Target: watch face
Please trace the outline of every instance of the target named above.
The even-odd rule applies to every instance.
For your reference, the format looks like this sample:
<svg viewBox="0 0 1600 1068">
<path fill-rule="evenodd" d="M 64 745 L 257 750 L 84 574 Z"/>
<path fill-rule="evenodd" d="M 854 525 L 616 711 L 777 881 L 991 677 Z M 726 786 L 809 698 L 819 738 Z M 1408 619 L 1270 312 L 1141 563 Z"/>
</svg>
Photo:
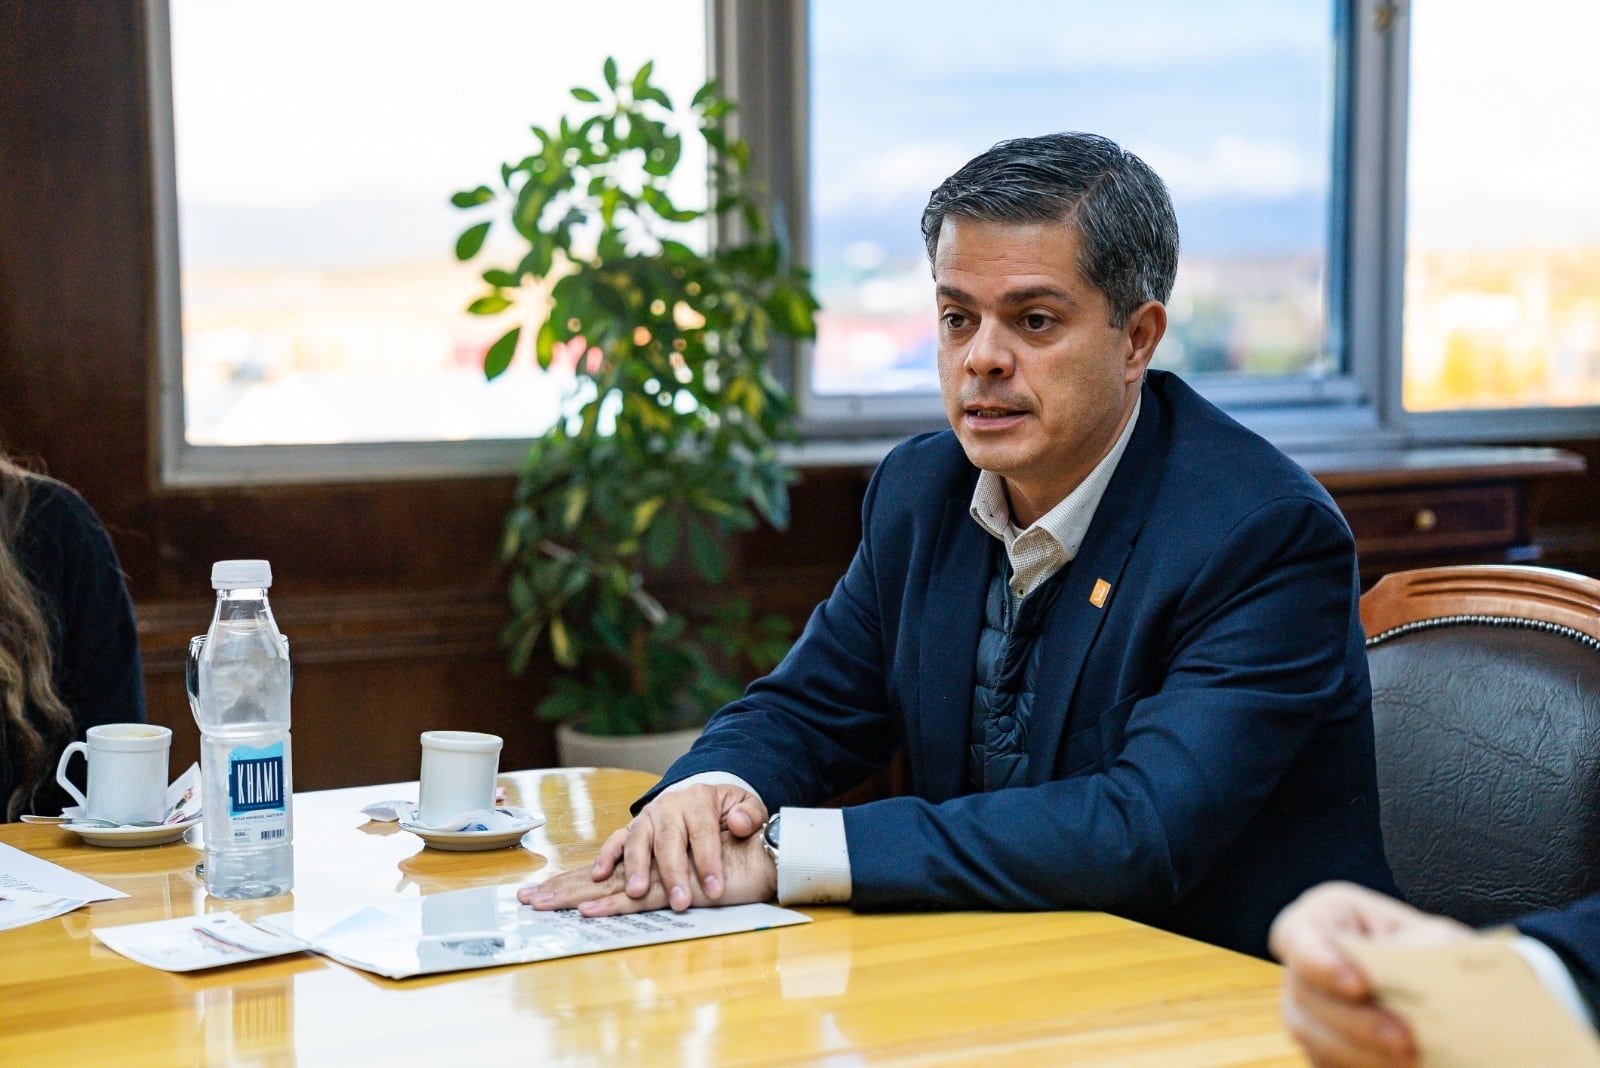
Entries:
<svg viewBox="0 0 1600 1068">
<path fill-rule="evenodd" d="M 768 821 L 764 829 L 764 834 L 768 842 L 775 847 L 779 846 L 780 830 L 780 817 L 774 817 Z"/>
</svg>

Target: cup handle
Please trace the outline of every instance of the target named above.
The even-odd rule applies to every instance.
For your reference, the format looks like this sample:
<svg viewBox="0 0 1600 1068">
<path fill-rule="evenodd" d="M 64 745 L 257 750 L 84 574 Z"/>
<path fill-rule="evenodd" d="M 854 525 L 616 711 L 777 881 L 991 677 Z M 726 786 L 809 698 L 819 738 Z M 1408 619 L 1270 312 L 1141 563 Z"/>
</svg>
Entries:
<svg viewBox="0 0 1600 1068">
<path fill-rule="evenodd" d="M 64 750 L 59 760 L 56 776 L 57 781 L 77 802 L 85 814 L 87 814 L 88 803 L 86 798 L 68 778 L 66 773 L 68 764 L 74 752 L 82 751 L 87 765 L 88 758 L 88 743 L 81 741 L 71 742 Z"/>
</svg>

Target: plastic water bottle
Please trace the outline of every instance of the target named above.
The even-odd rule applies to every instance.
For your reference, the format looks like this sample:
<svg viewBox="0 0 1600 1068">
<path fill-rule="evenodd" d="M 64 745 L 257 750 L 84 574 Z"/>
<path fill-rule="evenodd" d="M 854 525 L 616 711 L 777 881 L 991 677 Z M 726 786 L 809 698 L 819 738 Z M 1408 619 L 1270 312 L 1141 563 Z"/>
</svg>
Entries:
<svg viewBox="0 0 1600 1068">
<path fill-rule="evenodd" d="M 258 898 L 286 893 L 293 887 L 291 742 L 289 737 L 291 677 L 287 642 L 279 631 L 267 599 L 272 570 L 266 560 L 233 560 L 214 563 L 211 582 L 217 593 L 216 608 L 197 663 L 198 718 L 201 731 L 204 828 L 204 881 L 208 894 L 220 898 Z"/>
</svg>

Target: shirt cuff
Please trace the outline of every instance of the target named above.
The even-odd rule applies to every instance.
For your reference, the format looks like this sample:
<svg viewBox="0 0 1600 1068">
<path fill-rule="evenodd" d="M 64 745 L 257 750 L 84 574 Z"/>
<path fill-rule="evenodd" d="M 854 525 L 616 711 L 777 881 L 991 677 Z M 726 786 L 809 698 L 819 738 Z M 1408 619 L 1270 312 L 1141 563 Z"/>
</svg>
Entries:
<svg viewBox="0 0 1600 1068">
<path fill-rule="evenodd" d="M 1535 938 L 1527 936 L 1519 936 L 1509 942 L 1511 947 L 1523 958 L 1543 985 L 1570 1015 L 1592 1029 L 1595 1022 L 1570 973 L 1560 958 L 1549 946 Z M 788 829 L 786 821 L 782 828 L 786 837 Z"/>
<path fill-rule="evenodd" d="M 835 904 L 849 902 L 852 890 L 851 873 L 842 811 L 838 809 L 817 809 L 785 807 L 782 811 L 777 878 L 779 904 Z"/>
<path fill-rule="evenodd" d="M 760 796 L 745 780 L 731 773 L 716 771 L 710 771 L 695 774 L 678 781 L 662 789 L 661 794 L 667 794 L 694 785 L 733 785 L 743 789 L 759 800 Z"/>
</svg>

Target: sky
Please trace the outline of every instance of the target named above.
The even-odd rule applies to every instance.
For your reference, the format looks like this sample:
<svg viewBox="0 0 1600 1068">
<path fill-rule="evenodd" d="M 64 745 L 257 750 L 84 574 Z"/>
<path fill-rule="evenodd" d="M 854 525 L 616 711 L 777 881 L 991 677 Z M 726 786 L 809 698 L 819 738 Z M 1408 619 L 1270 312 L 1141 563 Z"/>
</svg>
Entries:
<svg viewBox="0 0 1600 1068">
<path fill-rule="evenodd" d="M 177 168 L 183 214 L 212 224 L 186 227 L 184 256 L 191 263 L 226 259 L 228 251 L 252 245 L 269 255 L 286 254 L 289 240 L 322 243 L 321 256 L 356 257 L 362 242 L 373 258 L 446 251 L 468 219 L 447 204 L 453 191 L 495 181 L 501 161 L 520 159 L 533 145 L 529 124 L 553 121 L 576 104 L 567 93 L 572 85 L 602 86 L 600 64 L 609 49 L 626 75 L 653 58 L 655 78 L 675 101 L 686 104 L 706 73 L 703 0 L 611 0 L 598 4 L 557 3 L 547 0 L 302 0 L 170 0 Z"/>
<path fill-rule="evenodd" d="M 1411 96 L 1408 130 L 1408 235 L 1412 241 L 1432 248 L 1534 242 L 1594 242 L 1600 239 L 1600 126 L 1594 48 L 1600 37 L 1600 4 L 1590 0 L 1521 0 L 1511 8 L 1484 0 L 1415 0 L 1411 5 Z"/>
<path fill-rule="evenodd" d="M 980 6 L 958 0 L 813 0 L 811 4 L 813 203 L 821 245 L 853 231 L 906 254 L 917 249 L 917 217 L 930 189 L 959 165 L 1000 139 L 1065 130 L 1085 130 L 1110 136 L 1145 158 L 1169 184 L 1185 231 L 1193 229 L 1201 244 L 1316 246 L 1324 239 L 1331 136 L 1332 18 L 1327 0 L 1126 0 L 1115 5 L 1078 0 L 1007 0 Z M 1216 210 L 1243 203 L 1270 205 L 1271 227 L 1242 225 L 1235 211 L 1226 225 L 1214 225 Z"/>
<path fill-rule="evenodd" d="M 1331 133 L 1332 19 L 1328 0 L 1128 0 L 1115 4 L 1077 0 L 812 0 L 814 207 L 825 237 L 859 228 L 870 238 L 915 243 L 915 215 L 930 188 L 963 161 L 1000 138 L 1061 128 L 1108 133 L 1145 157 L 1169 181 L 1186 231 L 1206 241 L 1317 238 L 1325 209 Z M 459 231 L 463 217 L 442 205 L 449 193 L 487 179 L 530 143 L 525 127 L 568 107 L 567 87 L 598 80 L 598 57 L 609 48 L 629 71 L 648 57 L 674 97 L 686 98 L 705 76 L 704 0 L 610 0 L 602 5 L 530 0 L 282 0 L 171 0 L 180 194 L 186 210 L 206 219 L 185 254 L 200 261 L 250 242 L 268 251 L 287 241 L 286 221 L 309 220 L 304 230 L 336 257 L 367 241 L 375 258 L 433 249 Z M 1593 121 L 1592 41 L 1600 38 L 1600 5 L 1586 0 L 1522 0 L 1513 19 L 1489 0 L 1418 0 L 1410 6 L 1412 91 L 1409 144 L 1411 237 L 1424 244 L 1514 240 L 1531 228 L 1547 239 L 1600 236 L 1600 124 Z M 1253 228 L 1237 211 L 1211 218 L 1207 210 L 1253 202 L 1276 220 Z M 205 233 L 220 231 L 252 238 L 207 245 Z"/>
</svg>

